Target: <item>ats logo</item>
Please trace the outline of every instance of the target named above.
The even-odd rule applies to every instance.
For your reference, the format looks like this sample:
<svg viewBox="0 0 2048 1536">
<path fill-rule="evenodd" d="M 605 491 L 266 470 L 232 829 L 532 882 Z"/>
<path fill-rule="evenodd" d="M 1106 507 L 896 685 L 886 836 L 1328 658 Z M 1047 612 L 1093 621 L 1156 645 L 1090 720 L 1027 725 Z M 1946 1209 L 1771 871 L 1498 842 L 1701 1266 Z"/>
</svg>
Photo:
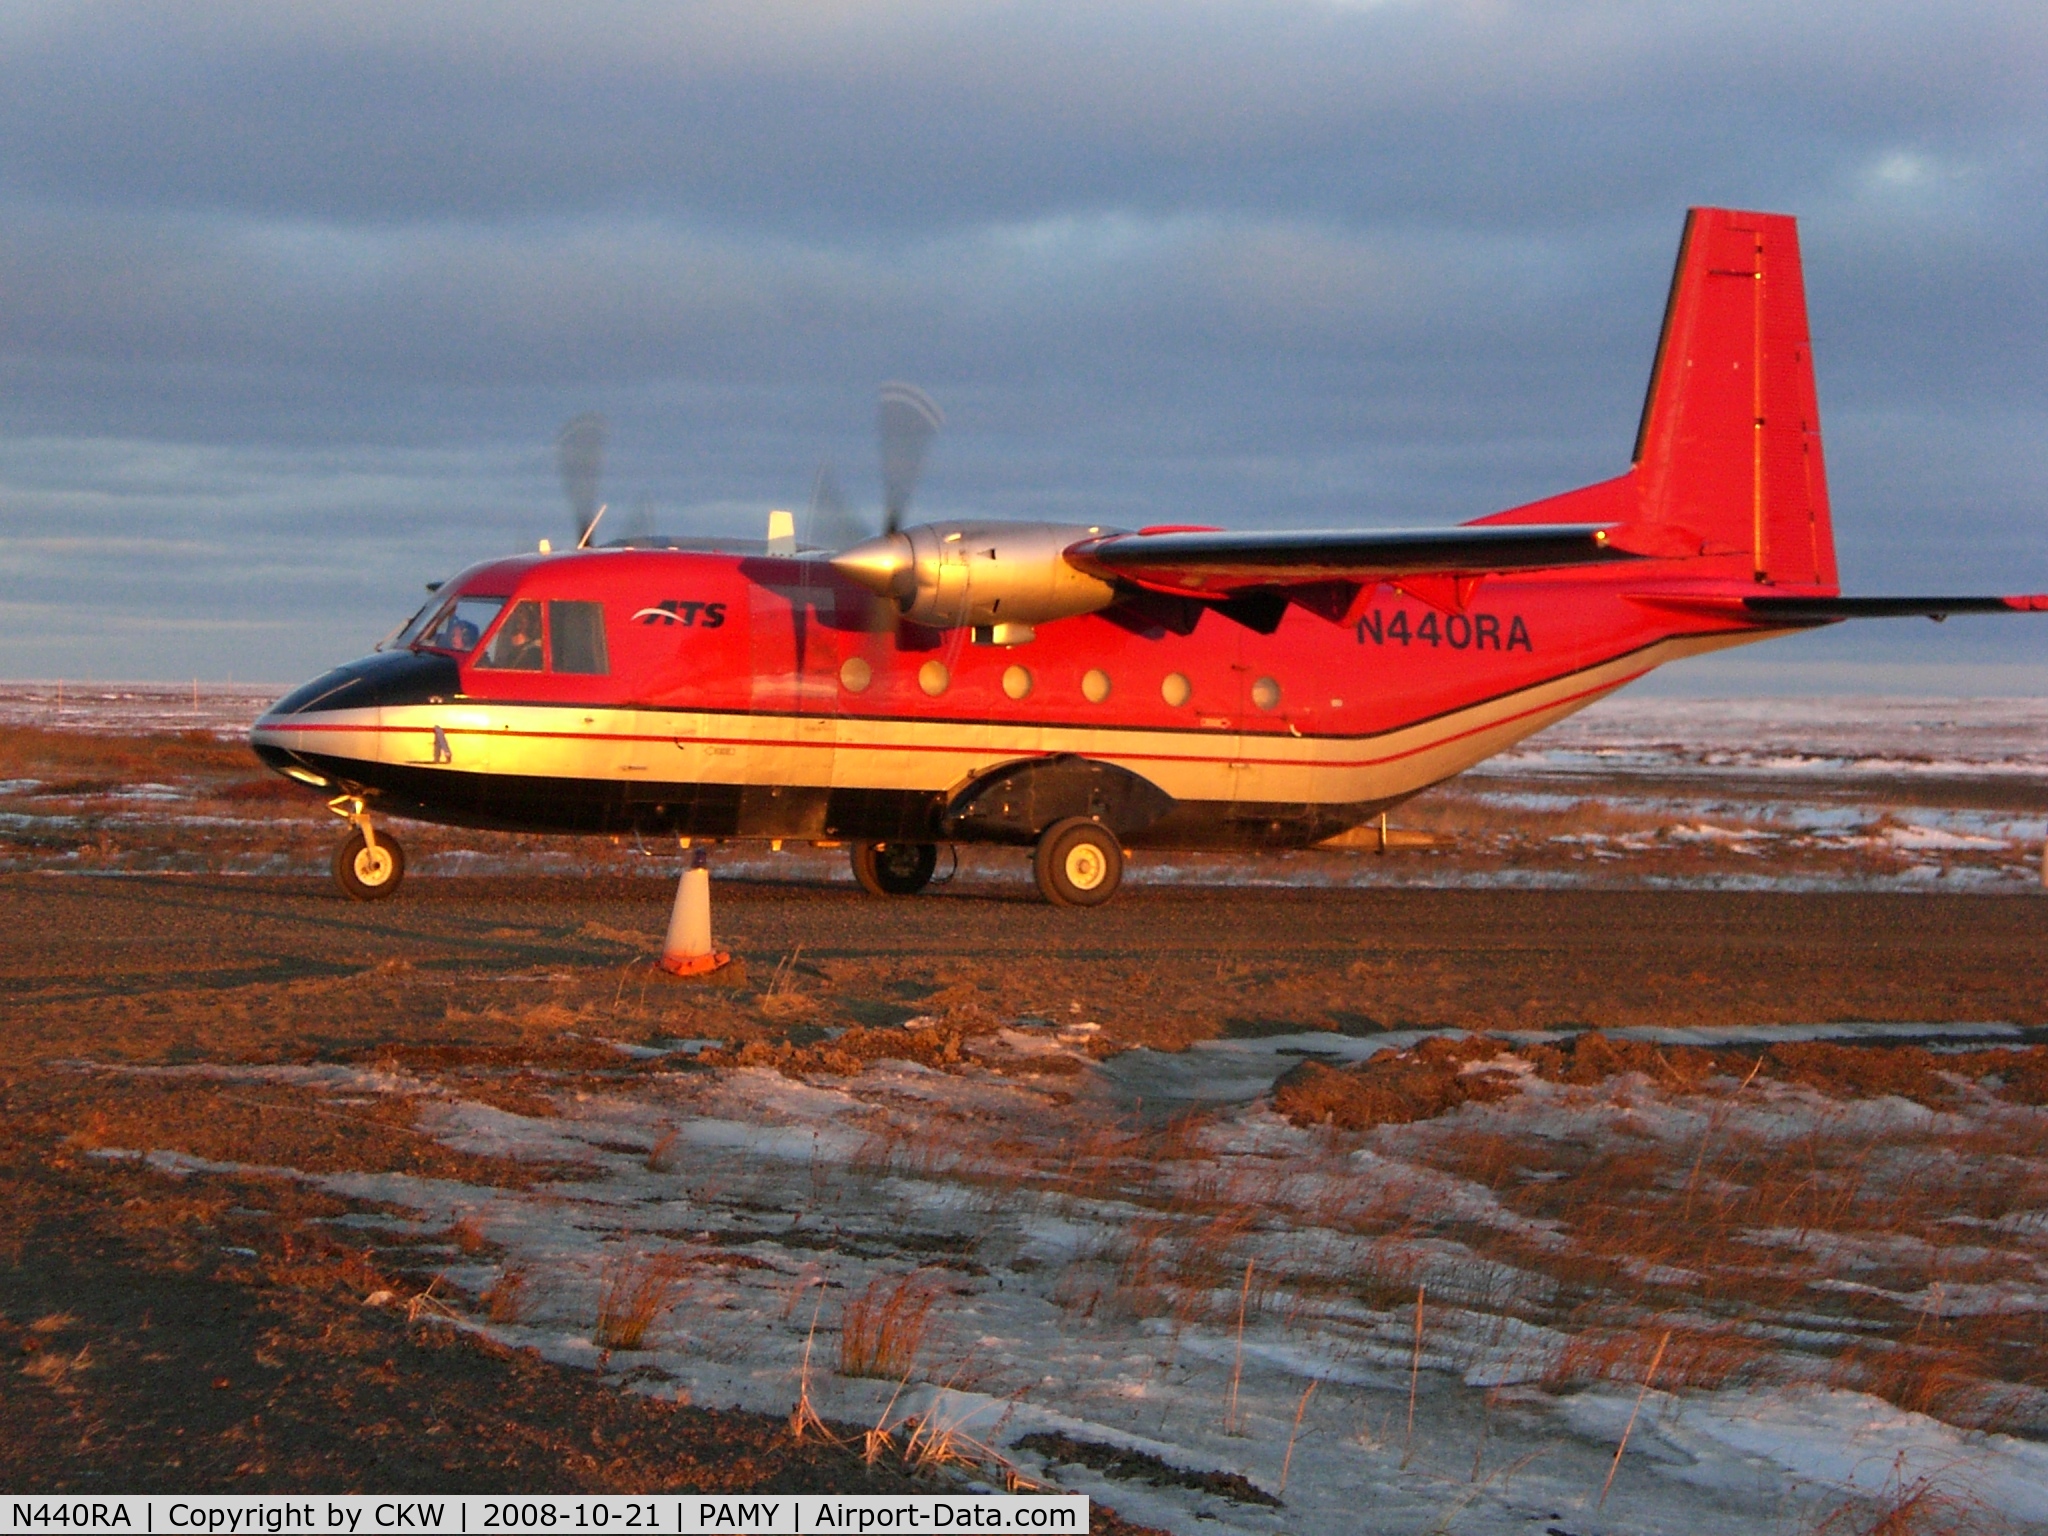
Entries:
<svg viewBox="0 0 2048 1536">
<path fill-rule="evenodd" d="M 723 626 L 726 616 L 726 604 L 722 602 L 708 602 L 681 600 L 665 600 L 657 605 L 641 609 L 631 616 L 633 620 L 642 624 L 693 627 L 716 629 Z"/>
</svg>

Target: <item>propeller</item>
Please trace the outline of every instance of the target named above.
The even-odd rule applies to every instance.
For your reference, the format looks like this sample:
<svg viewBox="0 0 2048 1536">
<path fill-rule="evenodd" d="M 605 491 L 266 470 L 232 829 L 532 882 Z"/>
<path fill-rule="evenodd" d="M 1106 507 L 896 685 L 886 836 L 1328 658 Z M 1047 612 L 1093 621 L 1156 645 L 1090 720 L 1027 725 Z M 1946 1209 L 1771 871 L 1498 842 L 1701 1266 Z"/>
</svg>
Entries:
<svg viewBox="0 0 2048 1536">
<path fill-rule="evenodd" d="M 644 544 L 653 542 L 656 536 L 655 515 L 655 502 L 651 496 L 642 495 L 636 498 L 625 523 L 619 531 L 621 542 L 632 544 Z"/>
<path fill-rule="evenodd" d="M 577 548 L 585 548 L 606 508 L 598 501 L 609 429 L 603 417 L 593 412 L 578 415 L 565 424 L 557 438 L 557 460 L 563 488 L 577 532 Z"/>
<path fill-rule="evenodd" d="M 818 470 L 806 516 L 803 542 L 812 548 L 841 549 L 872 536 L 872 531 L 861 517 L 847 507 L 832 466 L 825 464 Z"/>
<path fill-rule="evenodd" d="M 945 417 L 929 396 L 913 385 L 898 381 L 884 384 L 879 391 L 876 416 L 884 494 L 882 534 L 893 535 L 902 527 L 932 442 Z M 557 464 L 580 548 L 587 548 L 607 507 L 599 502 L 609 433 L 605 417 L 593 412 L 576 415 L 563 426 L 557 437 Z M 812 547 L 844 549 L 875 537 L 870 524 L 848 507 L 830 464 L 819 469 L 806 517 L 804 542 Z M 652 536 L 651 504 L 643 498 L 624 533 L 628 541 Z"/>
<path fill-rule="evenodd" d="M 880 387 L 877 411 L 877 428 L 880 441 L 884 490 L 884 533 L 893 534 L 899 529 L 921 473 L 928 448 L 944 417 L 934 402 L 922 391 L 907 383 L 891 382 Z"/>
</svg>

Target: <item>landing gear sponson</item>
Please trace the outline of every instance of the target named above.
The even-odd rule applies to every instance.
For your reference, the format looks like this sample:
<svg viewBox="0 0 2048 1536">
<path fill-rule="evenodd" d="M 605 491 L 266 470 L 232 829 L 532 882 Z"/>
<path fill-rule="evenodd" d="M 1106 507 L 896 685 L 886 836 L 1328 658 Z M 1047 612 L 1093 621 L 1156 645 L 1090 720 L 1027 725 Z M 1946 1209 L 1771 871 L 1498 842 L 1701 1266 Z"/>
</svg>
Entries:
<svg viewBox="0 0 2048 1536">
<path fill-rule="evenodd" d="M 978 776 L 955 793 L 939 816 L 937 830 L 950 841 L 1033 847 L 1035 880 L 1043 899 L 1056 906 L 1093 907 L 1110 900 L 1121 884 L 1125 860 L 1123 837 L 1152 825 L 1175 804 L 1160 788 L 1120 766 L 1071 754 L 1007 763 Z M 877 895 L 912 895 L 930 882 L 938 851 L 934 842 L 857 842 L 852 849 L 853 872 L 863 888 Z"/>
</svg>

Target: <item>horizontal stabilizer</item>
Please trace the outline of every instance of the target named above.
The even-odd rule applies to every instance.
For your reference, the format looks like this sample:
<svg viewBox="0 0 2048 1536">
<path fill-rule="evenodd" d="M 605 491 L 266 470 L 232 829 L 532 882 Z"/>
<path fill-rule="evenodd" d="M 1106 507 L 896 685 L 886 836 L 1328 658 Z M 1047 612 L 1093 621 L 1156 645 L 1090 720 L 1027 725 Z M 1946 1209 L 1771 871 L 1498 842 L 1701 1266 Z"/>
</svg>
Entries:
<svg viewBox="0 0 2048 1536">
<path fill-rule="evenodd" d="M 1611 542 L 1611 528 L 1584 524 L 1484 526 L 1368 531 L 1253 532 L 1179 531 L 1114 535 L 1083 541 L 1066 549 L 1067 562 L 1090 574 L 1164 591 L 1221 594 L 1248 588 L 1282 588 L 1335 581 L 1369 582 L 1409 575 L 1469 576 L 1611 563 L 1639 558 Z"/>
<path fill-rule="evenodd" d="M 1741 600 L 1745 610 L 1760 617 L 1799 623 L 1824 623 L 1856 618 L 1925 617 L 1941 620 L 1951 614 L 2026 612 L 2048 612 L 2048 594 L 2025 595 L 1856 597 L 1747 596 Z"/>
</svg>

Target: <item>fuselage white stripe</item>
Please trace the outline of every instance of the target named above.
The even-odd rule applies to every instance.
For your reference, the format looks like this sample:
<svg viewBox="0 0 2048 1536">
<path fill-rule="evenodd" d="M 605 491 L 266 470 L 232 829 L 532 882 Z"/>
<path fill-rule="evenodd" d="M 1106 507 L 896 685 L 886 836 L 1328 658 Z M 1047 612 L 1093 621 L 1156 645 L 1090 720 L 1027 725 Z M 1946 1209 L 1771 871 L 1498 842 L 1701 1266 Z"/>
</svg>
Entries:
<svg viewBox="0 0 2048 1536">
<path fill-rule="evenodd" d="M 598 781 L 730 783 L 947 792 L 984 769 L 1021 758 L 1069 753 L 1129 766 L 1178 800 L 1358 804 L 1399 797 L 1454 774 L 1676 657 L 1763 637 L 1750 633 L 1673 639 L 1594 667 L 1384 733 L 1362 754 L 1359 739 L 1210 730 L 1175 732 L 1075 726 L 894 720 L 826 714 L 732 715 L 595 707 L 582 711 L 587 730 L 561 730 L 564 710 L 556 706 L 500 706 L 481 701 L 321 712 L 260 721 L 254 739 L 326 758 L 430 767 L 456 776 L 472 772 Z M 434 761 L 437 729 L 449 755 Z"/>
</svg>

